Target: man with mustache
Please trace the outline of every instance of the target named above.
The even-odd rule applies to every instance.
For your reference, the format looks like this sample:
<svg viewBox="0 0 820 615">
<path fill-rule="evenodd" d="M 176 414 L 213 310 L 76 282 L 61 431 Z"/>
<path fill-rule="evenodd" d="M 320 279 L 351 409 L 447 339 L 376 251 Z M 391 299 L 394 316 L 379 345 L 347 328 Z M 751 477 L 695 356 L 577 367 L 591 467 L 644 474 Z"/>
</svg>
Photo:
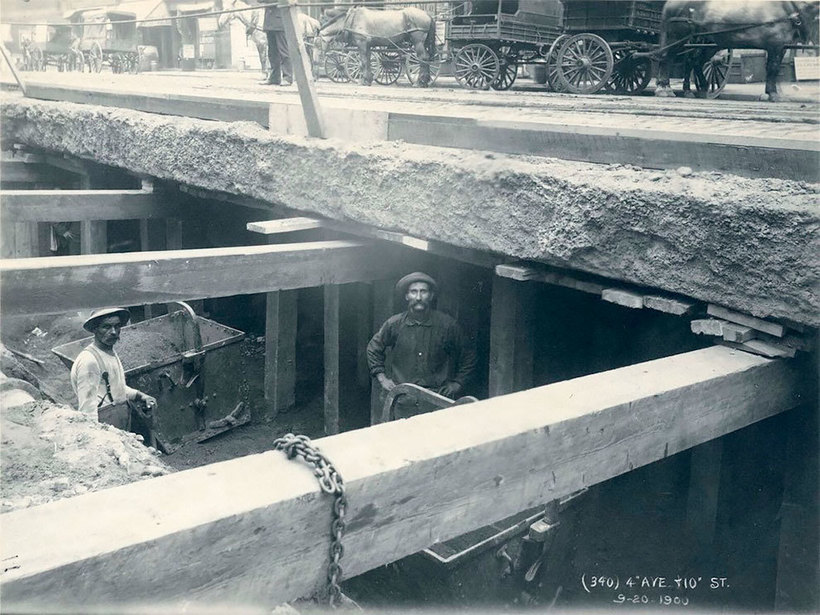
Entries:
<svg viewBox="0 0 820 615">
<path fill-rule="evenodd" d="M 119 341 L 121 328 L 130 320 L 130 312 L 123 308 L 105 308 L 93 312 L 83 325 L 84 329 L 94 334 L 94 339 L 77 357 L 71 369 L 71 384 L 78 398 L 78 411 L 94 415 L 101 422 L 107 423 L 124 430 L 131 430 L 131 410 L 127 402 L 142 401 L 150 412 L 156 405 L 156 398 L 127 386 L 123 366 L 113 347 Z"/>
<path fill-rule="evenodd" d="M 371 376 L 376 379 L 384 391 L 389 391 L 399 383 L 412 383 L 434 391 L 446 397 L 454 399 L 462 395 L 466 383 L 474 370 L 476 361 L 474 352 L 465 342 L 460 328 L 454 319 L 448 315 L 432 308 L 432 303 L 437 291 L 437 283 L 433 278 L 423 272 L 416 272 L 406 275 L 396 284 L 396 288 L 404 297 L 407 303 L 407 310 L 388 319 L 370 341 L 367 347 L 367 356 Z M 392 364 L 388 371 L 385 365 L 386 352 L 388 348 L 392 349 Z"/>
</svg>

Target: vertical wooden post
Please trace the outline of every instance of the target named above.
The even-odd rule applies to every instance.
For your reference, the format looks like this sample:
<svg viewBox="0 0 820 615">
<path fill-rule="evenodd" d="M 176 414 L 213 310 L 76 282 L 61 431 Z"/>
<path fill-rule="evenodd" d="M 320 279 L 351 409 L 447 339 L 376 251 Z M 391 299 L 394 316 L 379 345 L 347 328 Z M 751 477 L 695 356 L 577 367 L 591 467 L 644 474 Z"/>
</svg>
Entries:
<svg viewBox="0 0 820 615">
<path fill-rule="evenodd" d="M 339 285 L 324 285 L 324 409 L 325 435 L 331 435 L 339 433 L 339 310 L 340 306 L 339 295 Z"/>
<path fill-rule="evenodd" d="M 39 256 L 39 241 L 37 223 L 18 222 L 16 223 L 6 223 L 2 225 L 2 258 L 26 258 Z"/>
<path fill-rule="evenodd" d="M 353 285 L 354 295 L 353 308 L 355 312 L 355 330 L 356 376 L 357 384 L 360 389 L 367 390 L 370 381 L 366 352 L 366 347 L 373 333 L 372 298 L 372 285 L 368 283 L 358 283 Z"/>
<path fill-rule="evenodd" d="M 373 283 L 373 323 L 371 331 L 374 335 L 386 320 L 397 311 L 394 306 L 395 287 L 395 283 L 391 281 L 380 280 Z M 381 388 L 375 380 L 371 380 L 371 426 L 381 422 L 383 401 L 384 397 L 382 393 Z"/>
<path fill-rule="evenodd" d="M 533 369 L 533 345 L 532 341 L 534 320 L 533 307 L 533 298 L 534 288 L 529 282 L 519 282 L 496 275 L 493 280 L 491 318 L 489 372 L 489 396 L 503 395 L 532 387 Z"/>
<path fill-rule="evenodd" d="M 183 220 L 176 218 L 168 218 L 166 221 L 166 250 L 173 250 L 182 249 L 183 245 Z"/>
<path fill-rule="evenodd" d="M 107 221 L 92 220 L 94 221 L 81 221 L 81 254 L 102 254 L 107 253 Z"/>
<path fill-rule="evenodd" d="M 265 370 L 264 390 L 268 408 L 275 416 L 292 408 L 295 403 L 297 310 L 298 290 L 267 292 L 266 297 Z"/>
<path fill-rule="evenodd" d="M 309 135 L 313 137 L 325 138 L 325 125 L 315 88 L 309 60 L 306 55 L 300 28 L 297 27 L 299 10 L 294 0 L 279 0 L 279 10 L 281 14 L 291 62 L 299 93 Z"/>
<path fill-rule="evenodd" d="M 700 445 L 692 449 L 690 461 L 690 478 L 687 499 L 687 508 L 686 521 L 687 529 L 695 547 L 700 553 L 704 553 L 710 549 L 714 543 L 716 529 L 723 450 L 723 442 L 720 438 Z"/>
</svg>

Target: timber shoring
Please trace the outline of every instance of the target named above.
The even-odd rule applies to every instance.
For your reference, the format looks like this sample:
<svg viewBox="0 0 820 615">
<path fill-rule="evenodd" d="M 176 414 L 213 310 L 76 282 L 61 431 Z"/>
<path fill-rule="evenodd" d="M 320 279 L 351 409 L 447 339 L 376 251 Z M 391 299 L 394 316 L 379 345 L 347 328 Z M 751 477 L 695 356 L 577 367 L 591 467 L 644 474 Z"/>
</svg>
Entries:
<svg viewBox="0 0 820 615">
<path fill-rule="evenodd" d="M 796 361 L 770 360 L 721 347 L 712 347 L 321 439 L 316 442 L 345 479 L 349 501 L 343 565 L 348 578 L 475 528 L 621 474 L 744 427 L 808 401 L 806 366 Z M 2 515 L 4 571 L 0 575 L 4 607 L 36 609 L 60 603 L 61 608 L 138 605 L 178 610 L 187 604 L 268 606 L 309 594 L 325 584 L 332 501 L 321 494 L 310 467 L 276 452 L 266 452 Z"/>
</svg>

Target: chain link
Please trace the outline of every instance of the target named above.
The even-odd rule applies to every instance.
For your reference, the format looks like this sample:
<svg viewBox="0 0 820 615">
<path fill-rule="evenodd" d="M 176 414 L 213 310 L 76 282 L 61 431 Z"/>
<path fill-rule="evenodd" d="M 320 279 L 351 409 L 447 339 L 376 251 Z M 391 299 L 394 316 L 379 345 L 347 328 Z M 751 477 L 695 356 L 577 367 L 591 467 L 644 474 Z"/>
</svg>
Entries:
<svg viewBox="0 0 820 615">
<path fill-rule="evenodd" d="M 327 457 L 317 448 L 313 445 L 307 436 L 289 433 L 274 441 L 274 450 L 283 450 L 289 459 L 293 459 L 298 456 L 302 458 L 308 463 L 314 466 L 313 473 L 317 478 L 322 491 L 335 497 L 333 504 L 333 520 L 331 524 L 331 542 L 329 551 L 330 559 L 327 570 L 328 590 L 328 601 L 331 607 L 335 608 L 341 603 L 342 593 L 339 584 L 343 571 L 340 561 L 344 553 L 342 538 L 345 527 L 344 517 L 346 512 L 347 502 L 344 483 L 342 478 Z"/>
</svg>

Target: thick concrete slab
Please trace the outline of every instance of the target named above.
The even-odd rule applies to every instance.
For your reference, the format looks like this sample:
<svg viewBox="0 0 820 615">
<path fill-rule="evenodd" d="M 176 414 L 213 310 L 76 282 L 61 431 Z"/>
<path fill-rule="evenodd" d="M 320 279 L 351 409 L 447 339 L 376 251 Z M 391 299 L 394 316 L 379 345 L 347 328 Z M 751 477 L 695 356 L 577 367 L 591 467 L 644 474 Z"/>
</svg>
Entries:
<svg viewBox="0 0 820 615">
<path fill-rule="evenodd" d="M 350 220 L 458 246 L 494 252 L 580 270 L 685 295 L 763 317 L 784 318 L 814 326 L 820 325 L 818 238 L 817 184 L 774 179 L 750 179 L 716 173 L 686 174 L 540 158 L 413 145 L 399 142 L 359 144 L 277 136 L 255 124 L 203 121 L 92 106 L 17 99 L 2 108 L 3 139 L 47 148 L 165 179 L 256 198 L 341 220 Z"/>
</svg>

